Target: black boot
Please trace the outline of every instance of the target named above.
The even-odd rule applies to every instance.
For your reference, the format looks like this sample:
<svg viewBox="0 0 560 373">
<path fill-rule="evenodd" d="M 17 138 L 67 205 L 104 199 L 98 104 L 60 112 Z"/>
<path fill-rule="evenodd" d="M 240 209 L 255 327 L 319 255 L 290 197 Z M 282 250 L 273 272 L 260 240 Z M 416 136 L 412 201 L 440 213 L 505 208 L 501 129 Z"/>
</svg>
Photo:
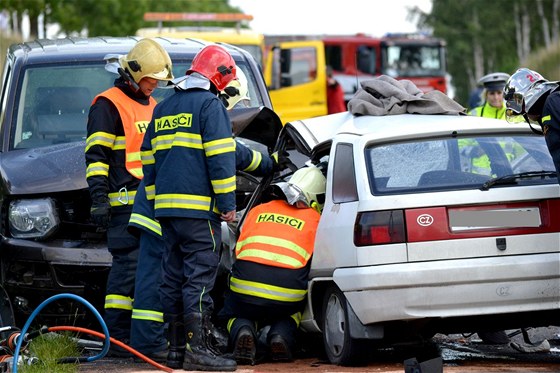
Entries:
<svg viewBox="0 0 560 373">
<path fill-rule="evenodd" d="M 183 366 L 183 370 L 212 371 L 235 371 L 237 367 L 236 361 L 219 356 L 217 352 L 210 344 L 210 337 L 212 326 L 208 318 L 199 313 L 192 313 L 185 316 L 185 321 L 187 341 L 187 346 L 184 357 Z"/>
<path fill-rule="evenodd" d="M 208 342 L 210 347 L 216 352 L 221 355 L 227 353 L 228 345 L 228 336 L 227 332 L 216 326 L 212 323 L 210 315 L 205 313 L 203 316 L 203 323 L 208 327 L 207 334 L 209 331 L 208 338 Z"/>
<path fill-rule="evenodd" d="M 168 324 L 168 332 L 169 352 L 168 350 L 166 365 L 171 368 L 176 369 L 182 368 L 185 353 L 186 341 L 186 335 L 185 331 L 184 318 L 183 314 L 166 314 L 165 317 Z"/>
</svg>

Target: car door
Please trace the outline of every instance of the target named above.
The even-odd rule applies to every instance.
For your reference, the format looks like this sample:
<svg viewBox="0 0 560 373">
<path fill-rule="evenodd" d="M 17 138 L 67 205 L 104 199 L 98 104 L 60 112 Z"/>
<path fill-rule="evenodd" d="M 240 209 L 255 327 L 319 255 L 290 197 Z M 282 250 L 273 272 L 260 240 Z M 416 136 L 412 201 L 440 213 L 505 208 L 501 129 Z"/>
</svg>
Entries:
<svg viewBox="0 0 560 373">
<path fill-rule="evenodd" d="M 326 85 L 326 69 L 323 43 L 317 40 L 312 41 L 284 42 L 276 44 L 269 50 L 264 73 L 274 110 L 278 113 L 283 123 L 298 119 L 308 118 L 327 114 Z"/>
</svg>

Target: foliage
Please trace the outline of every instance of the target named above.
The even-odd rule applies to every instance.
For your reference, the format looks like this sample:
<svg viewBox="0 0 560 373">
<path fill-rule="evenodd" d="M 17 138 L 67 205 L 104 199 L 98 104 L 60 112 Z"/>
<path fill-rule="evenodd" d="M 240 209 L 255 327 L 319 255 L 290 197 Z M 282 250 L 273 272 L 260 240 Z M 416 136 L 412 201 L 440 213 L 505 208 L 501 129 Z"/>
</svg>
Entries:
<svg viewBox="0 0 560 373">
<path fill-rule="evenodd" d="M 23 373 L 74 373 L 78 371 L 78 365 L 73 363 L 65 364 L 56 363 L 58 359 L 68 357 L 77 357 L 80 353 L 78 346 L 72 339 L 69 334 L 45 334 L 33 339 L 29 345 L 29 354 L 37 358 L 37 362 L 31 365 L 23 365 L 17 370 Z"/>
<path fill-rule="evenodd" d="M 553 81 L 560 81 L 560 42 L 547 49 L 544 49 L 537 52 L 530 56 L 520 64 L 524 67 L 527 67 L 533 70 L 537 71 L 547 79 Z"/>
<path fill-rule="evenodd" d="M 469 93 L 476 85 L 477 78 L 496 70 L 512 74 L 520 65 L 520 60 L 525 52 L 532 54 L 546 46 L 545 34 L 554 35 L 553 25 L 554 19 L 558 20 L 558 13 L 553 11 L 555 0 L 540 0 L 529 2 L 525 0 L 432 0 L 432 10 L 430 14 L 424 14 L 419 23 L 420 27 L 432 29 L 434 35 L 446 39 L 448 47 L 448 69 L 453 78 L 453 82 L 456 88 L 459 102 L 467 102 Z M 540 1 L 547 23 L 543 22 L 543 18 L 539 15 L 537 5 Z M 528 51 L 522 47 L 529 47 Z"/>
</svg>

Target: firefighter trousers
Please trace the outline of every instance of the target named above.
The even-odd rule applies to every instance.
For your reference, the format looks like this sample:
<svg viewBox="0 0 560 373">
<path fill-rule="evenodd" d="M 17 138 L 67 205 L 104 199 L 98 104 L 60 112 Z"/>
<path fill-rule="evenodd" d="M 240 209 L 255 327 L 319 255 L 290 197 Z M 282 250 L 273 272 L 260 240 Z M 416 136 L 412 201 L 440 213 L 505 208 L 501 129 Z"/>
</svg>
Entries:
<svg viewBox="0 0 560 373">
<path fill-rule="evenodd" d="M 130 346 L 144 354 L 149 354 L 167 349 L 167 340 L 165 334 L 165 326 L 159 292 L 161 285 L 161 268 L 164 242 L 160 236 L 142 230 L 140 233 L 140 246 L 136 274 L 134 299 L 132 312 Z"/>
<path fill-rule="evenodd" d="M 211 313 L 213 309 L 213 301 L 210 295 L 216 279 L 221 243 L 221 231 L 220 222 L 202 219 L 186 218 L 160 218 L 165 248 L 162 265 L 163 274 L 162 278 L 161 299 L 165 314 Z"/>
</svg>

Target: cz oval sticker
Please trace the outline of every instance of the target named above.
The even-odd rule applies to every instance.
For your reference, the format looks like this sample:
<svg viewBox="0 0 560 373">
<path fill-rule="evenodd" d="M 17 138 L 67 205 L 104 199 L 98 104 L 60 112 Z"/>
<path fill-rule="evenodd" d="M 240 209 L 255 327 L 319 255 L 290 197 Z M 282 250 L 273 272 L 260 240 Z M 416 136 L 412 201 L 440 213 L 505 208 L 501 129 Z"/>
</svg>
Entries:
<svg viewBox="0 0 560 373">
<path fill-rule="evenodd" d="M 434 220 L 432 216 L 428 214 L 422 214 L 417 217 L 417 223 L 421 226 L 430 226 L 433 222 Z"/>
</svg>

